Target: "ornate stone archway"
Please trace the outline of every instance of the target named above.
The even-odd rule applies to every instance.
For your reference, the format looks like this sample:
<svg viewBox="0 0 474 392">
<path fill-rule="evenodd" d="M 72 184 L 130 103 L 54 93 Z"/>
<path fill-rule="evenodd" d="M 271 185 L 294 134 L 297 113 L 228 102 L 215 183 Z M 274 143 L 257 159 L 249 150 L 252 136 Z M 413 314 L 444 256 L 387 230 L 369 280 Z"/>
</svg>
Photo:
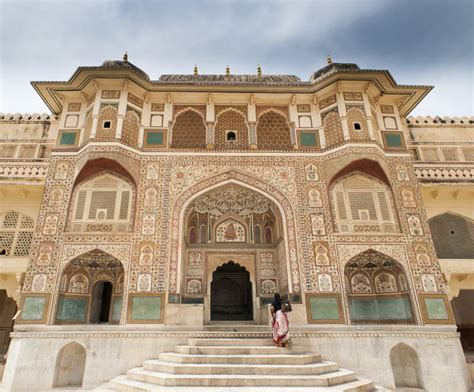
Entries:
<svg viewBox="0 0 474 392">
<path fill-rule="evenodd" d="M 192 201 L 200 195 L 212 189 L 226 184 L 233 183 L 257 192 L 263 195 L 276 204 L 282 217 L 283 225 L 288 281 L 288 292 L 299 293 L 301 289 L 296 236 L 295 217 L 293 209 L 289 200 L 279 189 L 272 185 L 248 174 L 233 170 L 230 170 L 202 180 L 186 188 L 177 198 L 173 206 L 169 251 L 170 258 L 169 271 L 169 289 L 170 293 L 180 293 L 181 289 L 180 285 L 182 268 L 182 242 L 184 234 L 184 226 L 183 219 L 186 208 Z"/>
</svg>

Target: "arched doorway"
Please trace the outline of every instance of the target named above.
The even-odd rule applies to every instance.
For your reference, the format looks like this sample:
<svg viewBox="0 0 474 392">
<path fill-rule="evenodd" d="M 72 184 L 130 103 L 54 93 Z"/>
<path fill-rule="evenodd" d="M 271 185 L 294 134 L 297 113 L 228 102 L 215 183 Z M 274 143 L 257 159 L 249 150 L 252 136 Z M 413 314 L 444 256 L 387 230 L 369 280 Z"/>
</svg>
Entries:
<svg viewBox="0 0 474 392">
<path fill-rule="evenodd" d="M 231 261 L 216 269 L 212 276 L 211 289 L 211 321 L 218 321 L 253 320 L 252 292 L 252 286 L 249 273 L 245 268 Z"/>
<path fill-rule="evenodd" d="M 90 319 L 90 323 L 105 323 L 109 322 L 113 289 L 112 283 L 108 281 L 99 281 L 95 283 L 92 293 L 92 303 Z"/>
<path fill-rule="evenodd" d="M 95 249 L 79 256 L 70 261 L 63 271 L 61 278 L 56 316 L 56 324 L 119 323 L 121 314 L 123 295 L 124 269 L 120 261 L 113 256 L 99 249 Z"/>
</svg>

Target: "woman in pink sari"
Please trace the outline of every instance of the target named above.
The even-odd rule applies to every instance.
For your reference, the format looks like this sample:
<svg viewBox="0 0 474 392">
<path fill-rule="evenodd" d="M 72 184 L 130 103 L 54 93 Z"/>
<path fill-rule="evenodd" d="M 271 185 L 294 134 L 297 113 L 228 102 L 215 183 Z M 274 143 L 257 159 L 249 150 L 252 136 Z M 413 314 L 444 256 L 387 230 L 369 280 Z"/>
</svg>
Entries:
<svg viewBox="0 0 474 392">
<path fill-rule="evenodd" d="M 290 303 L 286 304 L 282 304 L 280 296 L 278 293 L 275 293 L 274 300 L 271 306 L 272 320 L 273 340 L 277 347 L 288 347 L 290 337 L 289 330 L 289 324 L 287 314 L 291 309 Z"/>
</svg>

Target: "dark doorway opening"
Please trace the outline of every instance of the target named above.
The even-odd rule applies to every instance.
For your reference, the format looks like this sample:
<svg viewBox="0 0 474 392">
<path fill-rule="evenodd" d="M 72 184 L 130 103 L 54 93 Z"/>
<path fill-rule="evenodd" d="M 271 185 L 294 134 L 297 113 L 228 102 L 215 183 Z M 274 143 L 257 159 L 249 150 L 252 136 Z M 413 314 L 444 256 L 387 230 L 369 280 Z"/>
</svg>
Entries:
<svg viewBox="0 0 474 392">
<path fill-rule="evenodd" d="M 253 320 L 252 291 L 252 286 L 249 273 L 245 268 L 231 261 L 217 268 L 212 277 L 211 288 L 211 321 L 217 321 Z"/>
<path fill-rule="evenodd" d="M 105 281 L 98 281 L 94 286 L 93 293 L 91 314 L 90 321 L 92 323 L 105 323 L 109 322 L 110 309 L 111 305 L 112 293 L 112 283 Z"/>
</svg>

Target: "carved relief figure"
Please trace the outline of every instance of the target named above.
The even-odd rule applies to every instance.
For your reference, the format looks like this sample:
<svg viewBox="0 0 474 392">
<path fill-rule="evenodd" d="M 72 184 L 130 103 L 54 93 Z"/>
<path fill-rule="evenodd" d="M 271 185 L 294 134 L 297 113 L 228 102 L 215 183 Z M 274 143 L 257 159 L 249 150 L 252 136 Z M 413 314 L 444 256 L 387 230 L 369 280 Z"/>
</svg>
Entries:
<svg viewBox="0 0 474 392">
<path fill-rule="evenodd" d="M 89 290 L 89 281 L 87 277 L 85 275 L 81 274 L 77 274 L 72 277 L 69 283 L 69 287 L 68 292 L 73 293 L 83 294 L 87 294 Z"/>
</svg>

